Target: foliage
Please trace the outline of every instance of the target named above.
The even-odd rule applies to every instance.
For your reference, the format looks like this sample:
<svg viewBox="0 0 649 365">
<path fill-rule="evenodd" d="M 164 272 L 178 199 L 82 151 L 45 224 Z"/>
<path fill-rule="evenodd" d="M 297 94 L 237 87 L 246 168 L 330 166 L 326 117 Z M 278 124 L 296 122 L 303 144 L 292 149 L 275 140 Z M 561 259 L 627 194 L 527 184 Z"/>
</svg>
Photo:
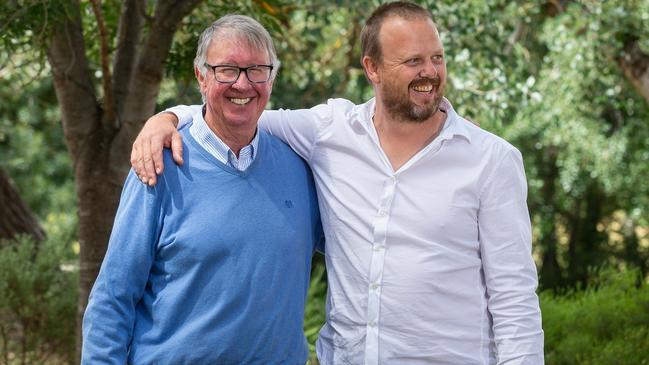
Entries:
<svg viewBox="0 0 649 365">
<path fill-rule="evenodd" d="M 449 72 L 447 95 L 459 113 L 481 123 L 482 128 L 500 134 L 523 152 L 529 187 L 528 201 L 534 225 L 534 248 L 542 288 L 561 291 L 586 285 L 594 273 L 587 268 L 609 263 L 618 268 L 638 268 L 645 276 L 649 274 L 649 109 L 649 102 L 638 93 L 619 66 L 628 42 L 637 42 L 640 49 L 649 56 L 649 2 L 638 0 L 582 1 L 421 0 L 433 13 L 444 43 Z M 271 101 L 271 107 L 307 108 L 334 96 L 361 102 L 373 96 L 359 63 L 359 31 L 364 20 L 382 0 L 242 1 L 206 1 L 181 23 L 166 63 L 166 76 L 158 100 L 157 110 L 178 103 L 192 103 L 200 101 L 191 67 L 199 32 L 211 21 L 226 13 L 243 13 L 261 20 L 274 38 L 282 63 Z M 14 1 L 0 2 L 0 133 L 0 164 L 9 172 L 25 198 L 44 223 L 50 237 L 68 246 L 76 239 L 77 217 L 71 164 L 65 150 L 58 109 L 43 49 L 50 22 L 66 14 L 61 1 Z M 623 275 L 621 281 L 592 285 L 586 292 L 554 297 L 547 291 L 542 296 L 548 343 L 548 363 L 618 363 L 618 359 L 637 359 L 637 346 L 649 333 L 631 317 L 644 318 L 639 308 L 647 285 L 636 290 L 626 286 Z M 325 269 L 315 264 L 304 329 L 312 346 L 324 317 Z M 101 78 L 97 24 L 89 2 L 81 2 L 84 35 L 95 88 L 99 89 Z M 113 54 L 120 4 L 119 0 L 101 2 Z M 629 329 L 611 328 L 616 335 L 604 340 L 604 333 L 589 313 L 618 318 Z M 147 15 L 151 16 L 155 2 L 148 2 Z M 589 346 L 599 346 L 592 356 L 587 354 Z M 601 311 L 593 298 L 601 299 Z M 570 350 L 581 355 L 570 358 Z"/>
<path fill-rule="evenodd" d="M 62 242 L 51 239 L 38 244 L 25 235 L 12 241 L 2 243 L 0 251 L 0 364 L 69 363 L 74 353 L 75 319 L 77 296 L 77 273 L 64 265 L 70 258 L 69 246 Z"/>
<path fill-rule="evenodd" d="M 45 76 L 46 72 L 35 65 L 30 65 L 19 70 L 12 66 L 6 66 L 4 75 L 0 70 L 0 143 L 0 164 L 9 174 L 16 184 L 23 198 L 38 217 L 43 227 L 48 235 L 69 243 L 76 240 L 77 232 L 76 200 L 71 162 L 68 156 L 60 123 L 59 114 L 50 78 Z M 39 80 L 34 77 L 45 77 Z"/>
<path fill-rule="evenodd" d="M 51 80 L 47 79 L 41 82 L 33 82 L 25 85 L 14 79 L 0 80 L 0 97 L 4 101 L 0 113 L 0 152 L 3 157 L 0 163 L 6 169 L 19 187 L 23 196 L 38 216 L 45 218 L 50 212 L 65 211 L 74 211 L 75 199 L 73 192 L 72 167 L 66 151 L 54 95 L 51 85 Z"/>
<path fill-rule="evenodd" d="M 307 302 L 305 310 L 304 332 L 308 342 L 311 353 L 314 354 L 316 341 L 320 330 L 325 321 L 325 298 L 327 289 L 326 274 L 325 266 L 323 260 L 319 260 L 316 256 L 313 261 L 313 266 L 311 276 L 310 286 L 307 297 Z"/>
<path fill-rule="evenodd" d="M 618 61 L 622 54 L 622 45 L 616 39 L 632 31 L 636 36 L 645 37 L 649 29 L 639 18 L 649 18 L 649 8 L 638 2 L 613 1 L 573 4 L 558 16 L 546 20 L 537 37 L 548 51 L 541 54 L 540 71 L 533 77 L 525 107 L 518 111 L 504 135 L 520 146 L 526 159 L 530 191 L 530 206 L 538 213 L 539 241 L 550 235 L 549 243 L 565 242 L 556 248 L 556 259 L 563 272 L 557 282 L 543 282 L 545 287 L 586 282 L 588 278 L 587 267 L 610 263 L 626 262 L 638 266 L 647 274 L 648 247 L 624 247 L 639 240 L 637 227 L 649 225 L 648 196 L 649 155 L 644 152 L 649 144 L 649 131 L 645 128 L 649 116 L 649 104 L 639 96 L 622 74 Z M 626 231 L 617 233 L 625 236 L 623 242 L 615 241 L 603 226 L 610 224 L 616 215 Z M 554 249 L 545 244 L 543 250 Z"/>
<path fill-rule="evenodd" d="M 571 291 L 563 295 L 556 295 L 550 292 L 545 292 L 540 296 L 545 336 L 546 363 L 554 365 L 572 365 L 576 364 L 603 365 L 615 364 L 624 365 L 632 365 L 649 364 L 649 286 L 642 278 L 637 270 L 623 272 L 607 269 L 594 274 L 592 283 L 584 291 Z"/>
</svg>

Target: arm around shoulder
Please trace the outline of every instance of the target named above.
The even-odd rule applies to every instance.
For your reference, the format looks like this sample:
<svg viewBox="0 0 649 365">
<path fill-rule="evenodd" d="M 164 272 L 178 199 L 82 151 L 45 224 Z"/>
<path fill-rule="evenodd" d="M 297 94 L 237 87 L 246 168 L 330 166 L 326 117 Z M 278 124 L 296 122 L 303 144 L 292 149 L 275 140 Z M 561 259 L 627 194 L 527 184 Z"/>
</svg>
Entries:
<svg viewBox="0 0 649 365">
<path fill-rule="evenodd" d="M 180 105 L 168 109 L 149 118 L 140 132 L 133 144 L 131 156 L 131 165 L 143 183 L 153 186 L 157 181 L 157 175 L 161 174 L 164 169 L 164 166 L 162 154 L 163 148 L 171 148 L 174 160 L 178 164 L 183 165 L 182 139 L 177 130 L 192 121 L 193 112 L 200 111 L 201 105 L 188 106 Z"/>
<path fill-rule="evenodd" d="M 308 162 L 310 161 L 311 155 L 323 133 L 329 125 L 333 122 L 334 114 L 334 99 L 332 99 L 326 104 L 320 104 L 308 109 L 300 109 L 292 110 L 288 109 L 270 110 L 264 111 L 259 121 L 259 128 L 266 130 L 272 135 L 287 143 L 295 152 Z"/>
</svg>

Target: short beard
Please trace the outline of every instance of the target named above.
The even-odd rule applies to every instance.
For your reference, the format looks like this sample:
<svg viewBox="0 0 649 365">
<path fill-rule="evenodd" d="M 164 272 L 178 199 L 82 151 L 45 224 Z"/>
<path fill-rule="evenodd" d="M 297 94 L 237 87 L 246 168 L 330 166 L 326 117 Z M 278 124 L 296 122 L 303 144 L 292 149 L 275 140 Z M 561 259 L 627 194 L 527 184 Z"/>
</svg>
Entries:
<svg viewBox="0 0 649 365">
<path fill-rule="evenodd" d="M 390 83 L 386 83 L 382 100 L 385 105 L 387 111 L 394 119 L 407 123 L 422 123 L 429 119 L 438 111 L 443 95 L 443 89 L 437 89 L 437 96 L 432 103 L 422 106 L 417 105 L 411 102 L 407 93 L 405 95 L 397 91 L 398 87 Z M 421 78 L 413 81 L 408 85 L 408 90 L 415 84 L 419 84 L 426 81 L 432 83 L 434 87 L 440 87 L 441 81 L 438 76 L 434 78 Z"/>
</svg>

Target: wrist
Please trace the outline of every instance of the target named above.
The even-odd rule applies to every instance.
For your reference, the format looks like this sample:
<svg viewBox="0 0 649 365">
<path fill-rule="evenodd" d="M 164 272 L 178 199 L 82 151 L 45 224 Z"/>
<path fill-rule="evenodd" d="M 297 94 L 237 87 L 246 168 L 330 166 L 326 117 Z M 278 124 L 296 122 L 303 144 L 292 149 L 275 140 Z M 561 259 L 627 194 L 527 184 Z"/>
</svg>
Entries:
<svg viewBox="0 0 649 365">
<path fill-rule="evenodd" d="M 178 127 L 179 121 L 178 117 L 173 112 L 164 110 L 166 111 L 159 112 L 158 114 L 162 119 L 163 120 L 170 121 L 176 129 Z"/>
</svg>

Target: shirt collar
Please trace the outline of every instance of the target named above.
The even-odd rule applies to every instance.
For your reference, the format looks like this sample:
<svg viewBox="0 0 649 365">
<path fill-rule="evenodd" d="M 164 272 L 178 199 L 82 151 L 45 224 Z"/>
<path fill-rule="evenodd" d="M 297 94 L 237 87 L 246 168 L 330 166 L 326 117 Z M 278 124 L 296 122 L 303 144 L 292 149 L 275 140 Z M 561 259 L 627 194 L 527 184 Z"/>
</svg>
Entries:
<svg viewBox="0 0 649 365">
<path fill-rule="evenodd" d="M 227 164 L 229 153 L 233 153 L 227 144 L 220 139 L 209 127 L 204 119 L 203 112 L 205 105 L 203 107 L 195 111 L 193 117 L 193 122 L 189 131 L 196 141 L 221 162 Z M 251 160 L 254 160 L 257 152 L 259 140 L 259 133 L 256 131 L 251 143 L 243 147 L 243 149 L 250 148 L 251 150 Z"/>
<path fill-rule="evenodd" d="M 447 114 L 447 118 L 438 138 L 443 140 L 447 139 L 451 139 L 457 136 L 464 137 L 470 144 L 471 140 L 469 131 L 467 128 L 467 123 L 472 123 L 457 114 L 449 100 L 444 97 L 443 98 L 440 104 L 441 109 L 445 110 Z M 369 130 L 373 130 L 374 128 L 372 121 L 375 109 L 376 98 L 374 97 L 364 103 L 357 105 L 351 109 L 350 120 L 354 123 L 361 123 Z"/>
<path fill-rule="evenodd" d="M 451 139 L 457 136 L 465 138 L 471 144 L 471 136 L 466 123 L 472 123 L 457 114 L 452 105 L 444 96 L 439 106 L 441 109 L 446 111 L 447 117 L 443 128 L 439 136 L 442 140 Z"/>
</svg>

